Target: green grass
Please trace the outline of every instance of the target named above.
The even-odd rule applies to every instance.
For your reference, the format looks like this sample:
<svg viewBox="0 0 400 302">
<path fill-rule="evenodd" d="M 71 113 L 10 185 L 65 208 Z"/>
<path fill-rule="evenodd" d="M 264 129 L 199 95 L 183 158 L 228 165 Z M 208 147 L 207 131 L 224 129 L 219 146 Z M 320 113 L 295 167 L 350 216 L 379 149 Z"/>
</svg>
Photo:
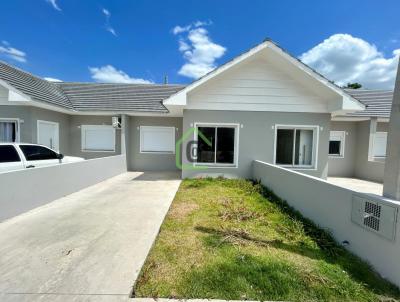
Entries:
<svg viewBox="0 0 400 302">
<path fill-rule="evenodd" d="M 159 235 L 145 263 L 134 289 L 136 297 L 200 298 L 243 300 L 350 301 L 393 301 L 400 298 L 400 293 L 397 288 L 378 276 L 366 263 L 337 245 L 329 234 L 315 226 L 311 221 L 304 218 L 271 192 L 258 184 L 243 180 L 211 179 L 207 178 L 183 181 L 163 224 Z"/>
</svg>

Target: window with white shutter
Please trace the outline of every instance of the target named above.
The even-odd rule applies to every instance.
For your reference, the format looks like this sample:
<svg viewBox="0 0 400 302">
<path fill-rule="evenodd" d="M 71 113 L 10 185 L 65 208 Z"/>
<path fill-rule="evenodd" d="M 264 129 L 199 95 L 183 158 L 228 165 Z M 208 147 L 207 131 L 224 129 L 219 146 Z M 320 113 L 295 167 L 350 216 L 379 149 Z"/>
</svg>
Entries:
<svg viewBox="0 0 400 302">
<path fill-rule="evenodd" d="M 143 153 L 171 153 L 171 154 L 175 153 L 175 127 L 151 126 L 140 126 L 140 152 Z"/>
<path fill-rule="evenodd" d="M 82 151 L 90 151 L 99 152 L 103 151 L 110 152 L 115 152 L 115 145 L 116 141 L 115 136 L 115 129 L 110 125 L 81 125 L 81 137 Z"/>
</svg>

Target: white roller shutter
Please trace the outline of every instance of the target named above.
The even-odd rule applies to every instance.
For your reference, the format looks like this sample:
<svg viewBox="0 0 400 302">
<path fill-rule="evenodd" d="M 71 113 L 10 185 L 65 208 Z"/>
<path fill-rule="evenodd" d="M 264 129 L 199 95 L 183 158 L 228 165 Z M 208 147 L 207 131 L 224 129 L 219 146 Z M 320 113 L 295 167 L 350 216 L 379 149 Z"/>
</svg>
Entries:
<svg viewBox="0 0 400 302">
<path fill-rule="evenodd" d="M 386 155 L 387 135 L 387 133 L 385 132 L 377 132 L 375 135 L 374 139 L 373 150 L 373 155 L 376 157 L 385 157 Z"/>
<path fill-rule="evenodd" d="M 82 151 L 115 151 L 115 129 L 110 125 L 81 125 L 82 135 Z"/>
<path fill-rule="evenodd" d="M 175 153 L 175 127 L 145 126 L 140 126 L 140 152 L 144 153 L 148 152 L 157 153 Z"/>
</svg>

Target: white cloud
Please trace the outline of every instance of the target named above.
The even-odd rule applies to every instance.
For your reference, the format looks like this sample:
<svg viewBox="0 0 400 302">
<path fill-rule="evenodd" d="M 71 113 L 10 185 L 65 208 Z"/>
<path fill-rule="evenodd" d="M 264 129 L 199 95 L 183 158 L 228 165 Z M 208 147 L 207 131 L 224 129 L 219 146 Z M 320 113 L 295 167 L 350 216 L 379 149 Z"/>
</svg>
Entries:
<svg viewBox="0 0 400 302">
<path fill-rule="evenodd" d="M 396 74 L 400 49 L 397 49 L 392 52 L 392 56 L 387 57 L 373 45 L 362 39 L 354 37 L 348 34 L 335 34 L 301 55 L 300 59 L 305 63 L 312 67 L 329 79 L 334 81 L 339 85 L 344 85 L 350 82 L 358 82 L 362 84 L 364 88 L 377 89 L 392 89 L 394 85 Z"/>
<path fill-rule="evenodd" d="M 212 21 L 210 20 L 206 21 L 197 21 L 193 22 L 194 27 L 196 27 L 207 26 L 212 25 Z"/>
<path fill-rule="evenodd" d="M 138 78 L 131 78 L 128 74 L 121 70 L 117 70 L 116 68 L 111 65 L 106 65 L 101 67 L 89 67 L 89 71 L 90 71 L 92 79 L 98 82 L 113 83 L 124 83 L 147 84 L 152 84 L 153 82 L 149 80 Z"/>
<path fill-rule="evenodd" d="M 117 36 L 117 34 L 115 30 L 111 25 L 110 22 L 111 14 L 109 10 L 103 7 L 102 12 L 104 15 L 106 20 L 105 27 L 106 31 L 110 32 L 112 35 Z"/>
<path fill-rule="evenodd" d="M 108 31 L 115 36 L 117 36 L 117 34 L 115 30 L 113 29 L 115 28 L 110 27 L 106 27 L 107 32 Z"/>
<path fill-rule="evenodd" d="M 190 46 L 182 39 L 180 39 L 179 42 L 179 51 L 184 52 L 188 50 L 190 50 Z"/>
<path fill-rule="evenodd" d="M 56 1 L 58 0 L 47 0 L 45 1 L 52 5 L 52 7 L 56 10 L 61 11 L 61 10 Z"/>
<path fill-rule="evenodd" d="M 45 80 L 52 82 L 62 82 L 62 80 L 56 78 L 48 77 L 44 77 Z"/>
<path fill-rule="evenodd" d="M 191 27 L 191 25 L 190 25 L 183 27 L 182 27 L 178 25 L 179 26 L 175 26 L 172 30 L 173 34 L 175 34 L 175 35 L 180 33 L 188 31 Z"/>
<path fill-rule="evenodd" d="M 212 24 L 211 20 L 207 22 L 197 21 L 183 27 L 179 26 L 175 26 L 172 31 L 174 35 L 186 33 L 185 37 L 180 36 L 178 41 L 179 45 L 179 50 L 182 54 L 185 60 L 185 64 L 180 69 L 177 74 L 196 79 L 216 68 L 216 60 L 222 57 L 226 51 L 226 48 L 220 45 L 215 43 L 210 39 L 208 31 L 203 27 Z"/>
<path fill-rule="evenodd" d="M 26 62 L 26 53 L 22 51 L 12 47 L 10 45 L 7 41 L 2 41 L 2 45 L 0 45 L 0 56 L 4 56 L 6 57 L 22 63 Z"/>
<path fill-rule="evenodd" d="M 185 32 L 187 32 L 194 28 L 208 26 L 212 24 L 212 22 L 211 20 L 205 21 L 200 21 L 198 20 L 193 22 L 188 25 L 184 26 L 178 26 L 180 25 L 175 26 L 172 30 L 172 33 L 175 35 Z"/>
<path fill-rule="evenodd" d="M 105 16 L 109 18 L 111 15 L 109 11 L 107 9 L 103 8 L 102 11 Z"/>
</svg>

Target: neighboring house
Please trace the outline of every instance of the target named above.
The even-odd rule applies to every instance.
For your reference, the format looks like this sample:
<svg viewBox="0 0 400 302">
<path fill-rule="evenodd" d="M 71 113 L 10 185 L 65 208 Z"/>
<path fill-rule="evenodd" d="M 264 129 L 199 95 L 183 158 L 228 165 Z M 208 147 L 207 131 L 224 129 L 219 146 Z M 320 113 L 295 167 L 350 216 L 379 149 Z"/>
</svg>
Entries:
<svg viewBox="0 0 400 302">
<path fill-rule="evenodd" d="M 388 127 L 393 97 L 393 90 L 380 90 L 346 89 L 347 92 L 362 102 L 366 106 L 365 110 L 344 115 L 337 115 L 332 117 L 329 153 L 329 176 L 351 177 L 381 182 L 383 182 Z"/>
<path fill-rule="evenodd" d="M 176 169 L 175 156 L 175 145 L 184 133 L 191 133 L 178 150 L 183 155 L 178 164 L 183 164 L 182 177 L 205 175 L 223 175 L 229 177 L 250 177 L 252 161 L 256 159 L 277 164 L 319 177 L 326 178 L 328 174 L 328 156 L 332 117 L 344 116 L 364 110 L 365 106 L 348 92 L 340 88 L 286 52 L 271 41 L 267 40 L 187 86 L 173 85 L 100 84 L 96 83 L 51 83 L 8 65 L 0 62 L 0 140 L 11 140 L 41 143 L 59 149 L 62 153 L 89 158 L 126 153 L 129 170 L 167 170 Z M 197 141 L 192 128 L 197 128 L 207 138 L 211 145 L 200 139 L 197 148 L 197 160 L 193 163 L 188 157 L 193 140 Z M 112 125 L 112 117 L 122 117 L 122 129 L 115 129 Z M 332 129 L 341 131 L 340 122 L 333 122 Z M 198 170 L 193 167 L 206 168 Z"/>
<path fill-rule="evenodd" d="M 42 79 L 4 63 L 0 63 L 0 141 L 14 141 L 38 143 L 54 148 L 64 154 L 84 157 L 85 159 L 121 154 L 121 130 L 112 127 L 112 117 L 120 117 L 122 113 L 130 115 L 130 120 L 132 139 L 127 147 L 136 151 L 139 145 L 139 137 L 136 133 L 136 126 L 151 124 L 156 124 L 157 120 L 164 126 L 180 127 L 179 120 L 168 118 L 168 111 L 162 104 L 162 100 L 183 87 L 179 85 L 146 85 L 124 84 L 70 83 L 53 83 Z M 133 165 L 134 159 L 142 154 L 138 151 L 134 155 L 128 158 L 130 169 L 140 169 L 147 168 L 142 165 Z M 168 168 L 176 166 L 173 161 Z M 150 121 L 150 116 L 156 117 Z M 168 156 L 172 161 L 174 156 Z"/>
</svg>

